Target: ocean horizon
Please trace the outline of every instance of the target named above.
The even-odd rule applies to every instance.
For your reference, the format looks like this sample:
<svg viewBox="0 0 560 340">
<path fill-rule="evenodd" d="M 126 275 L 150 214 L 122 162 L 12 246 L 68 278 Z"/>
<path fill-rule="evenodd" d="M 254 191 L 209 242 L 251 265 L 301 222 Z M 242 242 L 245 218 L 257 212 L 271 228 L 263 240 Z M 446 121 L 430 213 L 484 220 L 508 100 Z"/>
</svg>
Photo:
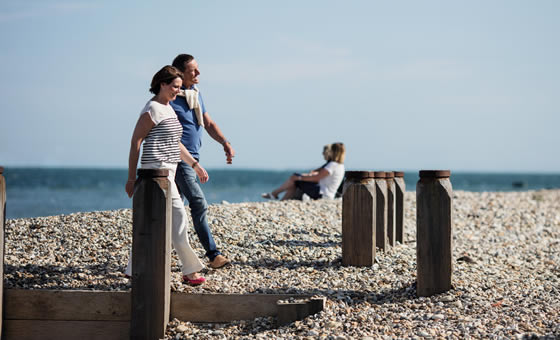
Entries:
<svg viewBox="0 0 560 340">
<path fill-rule="evenodd" d="M 127 179 L 127 169 L 119 168 L 5 167 L 3 175 L 6 179 L 6 218 L 10 219 L 59 215 L 80 212 L 114 210 L 131 208 L 132 202 L 125 193 L 124 186 Z M 201 185 L 209 204 L 251 202 L 265 201 L 260 197 L 261 193 L 270 191 L 281 184 L 291 173 L 303 170 L 223 169 L 207 169 L 210 176 L 210 182 Z M 465 172 L 451 170 L 451 182 L 454 190 L 481 192 L 520 191 L 560 188 L 560 173 L 484 172 Z M 407 191 L 414 191 L 418 180 L 418 170 L 404 170 Z M 364 170 L 362 169 L 346 169 L 350 170 Z"/>
</svg>

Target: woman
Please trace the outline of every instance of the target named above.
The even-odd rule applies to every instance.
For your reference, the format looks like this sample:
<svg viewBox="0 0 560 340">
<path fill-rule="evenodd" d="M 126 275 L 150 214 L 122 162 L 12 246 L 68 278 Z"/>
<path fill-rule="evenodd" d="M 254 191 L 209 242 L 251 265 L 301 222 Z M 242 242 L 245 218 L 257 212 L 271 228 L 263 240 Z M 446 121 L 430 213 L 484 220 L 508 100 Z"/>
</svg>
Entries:
<svg viewBox="0 0 560 340">
<path fill-rule="evenodd" d="M 181 72 L 172 66 L 165 66 L 155 74 L 152 80 L 150 91 L 155 95 L 146 105 L 142 111 L 133 133 L 129 157 L 128 181 L 125 189 L 129 197 L 133 196 L 137 165 L 141 146 L 144 142 L 141 160 L 141 168 L 154 169 L 165 169 L 169 170 L 168 178 L 171 186 L 172 206 L 172 241 L 182 265 L 183 281 L 191 285 L 199 285 L 207 280 L 198 273 L 204 266 L 190 246 L 187 233 L 187 218 L 184 206 L 174 180 L 177 163 L 182 159 L 193 168 L 202 183 L 208 182 L 209 177 L 205 169 L 197 162 L 180 142 L 182 132 L 182 128 L 173 109 L 169 104 L 178 94 L 182 84 L 183 76 Z M 131 262 L 130 258 L 125 275 L 131 276 Z"/>
<path fill-rule="evenodd" d="M 344 177 L 345 171 L 344 165 L 345 149 L 343 143 L 335 143 L 324 146 L 323 155 L 327 163 L 320 168 L 304 174 L 295 173 L 285 182 L 279 187 L 270 193 L 261 194 L 263 198 L 272 199 L 278 199 L 278 195 L 283 192 L 286 192 L 281 200 L 291 199 L 295 198 L 297 189 L 299 189 L 313 199 L 328 198 L 333 199 Z"/>
</svg>

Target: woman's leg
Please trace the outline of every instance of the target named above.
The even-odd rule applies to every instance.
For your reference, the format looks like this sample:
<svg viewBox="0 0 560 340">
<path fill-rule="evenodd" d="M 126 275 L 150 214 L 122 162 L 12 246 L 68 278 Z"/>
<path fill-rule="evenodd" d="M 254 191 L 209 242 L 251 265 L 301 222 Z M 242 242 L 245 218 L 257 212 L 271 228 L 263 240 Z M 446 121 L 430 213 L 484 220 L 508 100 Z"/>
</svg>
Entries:
<svg viewBox="0 0 560 340">
<path fill-rule="evenodd" d="M 285 191 L 286 191 L 286 193 L 282 199 L 283 200 L 287 199 L 286 197 L 289 193 L 291 197 L 295 191 L 295 181 L 297 177 L 295 175 L 291 175 L 282 185 L 270 193 L 277 198 L 279 194 Z"/>
<path fill-rule="evenodd" d="M 182 271 L 183 275 L 187 275 L 195 273 L 199 271 L 204 267 L 200 260 L 190 245 L 187 232 L 187 215 L 182 200 L 179 198 L 172 198 L 172 242 L 182 265 Z"/>
</svg>

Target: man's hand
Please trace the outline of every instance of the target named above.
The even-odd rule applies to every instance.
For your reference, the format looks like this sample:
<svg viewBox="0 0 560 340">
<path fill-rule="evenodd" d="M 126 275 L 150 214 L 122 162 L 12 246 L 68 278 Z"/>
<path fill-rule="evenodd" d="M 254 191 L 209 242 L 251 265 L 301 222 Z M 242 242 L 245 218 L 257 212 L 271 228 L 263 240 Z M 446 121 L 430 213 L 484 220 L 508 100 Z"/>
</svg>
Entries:
<svg viewBox="0 0 560 340">
<path fill-rule="evenodd" d="M 226 160 L 227 164 L 232 164 L 233 157 L 235 156 L 235 152 L 233 148 L 229 142 L 225 142 L 223 145 L 225 154 L 226 156 Z"/>
</svg>

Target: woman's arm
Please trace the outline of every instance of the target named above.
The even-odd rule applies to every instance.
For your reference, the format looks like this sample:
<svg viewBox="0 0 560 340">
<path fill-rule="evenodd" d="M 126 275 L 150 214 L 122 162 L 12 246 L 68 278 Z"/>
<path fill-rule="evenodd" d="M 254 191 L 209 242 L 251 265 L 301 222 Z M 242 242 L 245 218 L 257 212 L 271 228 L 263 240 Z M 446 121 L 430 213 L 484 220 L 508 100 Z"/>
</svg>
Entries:
<svg viewBox="0 0 560 340">
<path fill-rule="evenodd" d="M 325 168 L 321 168 L 317 173 L 310 175 L 312 174 L 302 174 L 304 175 L 298 177 L 297 180 L 311 182 L 318 182 L 322 179 L 330 175 L 330 174 Z"/>
<path fill-rule="evenodd" d="M 129 197 L 132 197 L 134 190 L 134 185 L 136 178 L 136 174 L 137 166 L 140 150 L 141 145 L 143 141 L 155 124 L 153 122 L 148 112 L 144 112 L 139 118 L 136 125 L 132 136 L 130 149 L 129 156 L 128 179 L 126 184 L 125 189 Z"/>
<path fill-rule="evenodd" d="M 194 159 L 190 153 L 186 148 L 180 141 L 179 144 L 181 151 L 181 159 L 184 161 L 194 169 L 202 184 L 209 180 L 209 176 L 204 168 Z"/>
</svg>

